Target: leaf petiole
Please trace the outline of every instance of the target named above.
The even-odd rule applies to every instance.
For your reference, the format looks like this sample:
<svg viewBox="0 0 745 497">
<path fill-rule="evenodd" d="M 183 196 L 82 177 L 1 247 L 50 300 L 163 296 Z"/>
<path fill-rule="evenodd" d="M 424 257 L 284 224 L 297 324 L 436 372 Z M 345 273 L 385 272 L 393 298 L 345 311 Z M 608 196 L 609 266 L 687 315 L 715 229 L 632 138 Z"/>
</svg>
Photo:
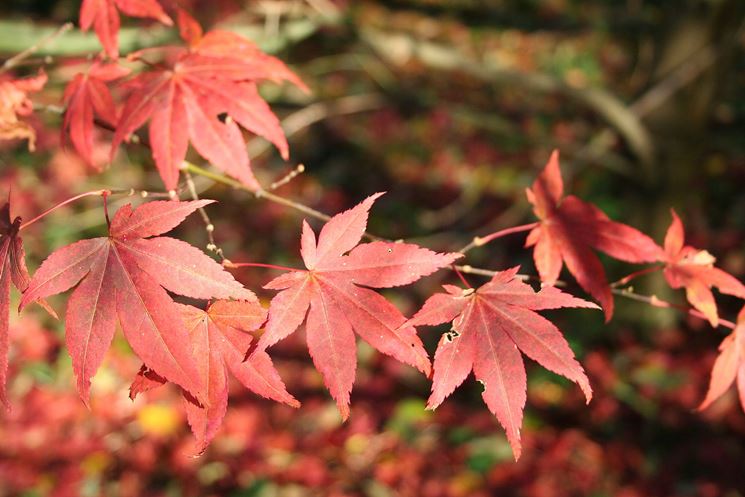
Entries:
<svg viewBox="0 0 745 497">
<path fill-rule="evenodd" d="M 472 241 L 457 252 L 464 253 L 474 248 L 482 246 L 498 238 L 512 234 L 530 230 L 538 226 L 538 222 L 526 224 L 504 229 L 497 231 L 483 237 L 474 237 Z"/>
<path fill-rule="evenodd" d="M 98 190 L 86 192 L 80 194 L 63 201 L 46 210 L 34 218 L 20 225 L 19 230 L 23 230 L 37 221 L 43 218 L 49 214 L 62 207 L 85 197 L 92 196 L 101 196 L 105 196 L 111 193 L 110 190 L 102 189 L 103 190 Z M 104 204 L 105 206 L 105 199 Z"/>
<path fill-rule="evenodd" d="M 278 265 L 269 264 L 261 263 L 234 263 L 225 259 L 223 262 L 223 266 L 227 268 L 253 267 L 260 267 L 279 270 L 286 271 L 302 271 L 304 270 Z"/>
</svg>

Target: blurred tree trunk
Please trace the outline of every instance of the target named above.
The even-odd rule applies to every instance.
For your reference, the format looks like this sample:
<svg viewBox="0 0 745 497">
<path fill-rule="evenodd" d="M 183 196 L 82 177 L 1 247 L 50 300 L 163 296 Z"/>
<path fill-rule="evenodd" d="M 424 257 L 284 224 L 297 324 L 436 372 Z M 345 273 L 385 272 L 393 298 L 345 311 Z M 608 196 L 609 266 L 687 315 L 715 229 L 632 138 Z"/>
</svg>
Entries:
<svg viewBox="0 0 745 497">
<path fill-rule="evenodd" d="M 657 160 L 651 194 L 656 195 L 653 232 L 661 240 L 671 220 L 669 210 L 670 206 L 686 211 L 688 225 L 692 225 L 691 215 L 705 209 L 706 197 L 695 194 L 702 191 L 707 178 L 704 161 L 711 136 L 711 119 L 719 104 L 727 71 L 738 46 L 737 37 L 741 34 L 745 12 L 745 3 L 741 0 L 720 0 L 700 3 L 684 12 L 660 41 L 660 49 L 654 75 L 658 85 L 673 71 L 686 71 L 686 64 L 705 63 L 705 69 L 688 84 L 676 92 L 645 116 L 645 122 L 654 137 Z M 651 289 L 659 295 L 671 293 L 661 281 L 657 288 Z M 668 319 L 676 319 L 670 313 Z"/>
</svg>

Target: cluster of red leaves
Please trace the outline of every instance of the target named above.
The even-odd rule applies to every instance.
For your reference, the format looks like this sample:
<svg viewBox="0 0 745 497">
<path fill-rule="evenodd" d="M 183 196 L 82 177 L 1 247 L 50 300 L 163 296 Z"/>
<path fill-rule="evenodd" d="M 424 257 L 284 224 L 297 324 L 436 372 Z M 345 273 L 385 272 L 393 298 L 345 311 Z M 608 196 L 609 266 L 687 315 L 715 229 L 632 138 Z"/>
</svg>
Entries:
<svg viewBox="0 0 745 497">
<path fill-rule="evenodd" d="M 264 349 L 293 332 L 308 313 L 308 344 L 312 355 L 345 419 L 348 414 L 349 394 L 354 380 L 356 350 L 352 328 L 377 349 L 429 374 L 430 362 L 414 327 L 406 324 L 404 316 L 383 297 L 354 283 L 379 288 L 409 284 L 453 262 L 461 254 L 438 254 L 412 244 L 380 242 L 359 245 L 375 195 L 353 208 L 332 218 L 321 232 L 317 243 L 308 225 L 304 224 L 302 254 L 309 271 L 295 271 L 274 280 L 267 287 L 285 289 L 272 301 L 266 331 L 255 350 L 250 351 L 252 339 L 248 333 L 261 327 L 268 316 L 252 292 L 242 287 L 223 268 L 194 247 L 173 238 L 158 236 L 180 224 L 186 216 L 211 202 L 206 200 L 188 202 L 154 201 L 133 209 L 126 204 L 112 218 L 108 237 L 83 240 L 58 250 L 45 259 L 29 284 L 24 284 L 21 307 L 76 286 L 69 300 L 66 316 L 66 343 L 71 356 L 81 398 L 87 403 L 91 378 L 98 369 L 111 342 L 117 318 L 128 342 L 145 364 L 132 387 L 132 396 L 168 380 L 183 388 L 189 422 L 203 450 L 218 430 L 227 406 L 227 368 L 252 392 L 297 407 L 297 401 L 288 394 Z M 205 310 L 175 303 L 166 291 L 197 299 L 239 299 L 234 301 L 217 300 Z M 9 225 L 8 247 L 21 241 L 15 237 L 19 221 Z"/>
<path fill-rule="evenodd" d="M 40 72 L 37 76 L 19 79 L 10 79 L 0 74 L 0 140 L 7 140 L 24 139 L 28 141 L 28 147 L 31 152 L 35 149 L 36 133 L 29 123 L 20 119 L 20 117 L 27 117 L 33 113 L 33 105 L 27 94 L 40 91 L 48 81 L 45 72 Z"/>
<path fill-rule="evenodd" d="M 183 221 L 187 215 L 212 202 L 203 200 L 191 202 L 156 201 L 145 204 L 134 210 L 128 204 L 119 210 L 111 221 L 109 237 L 83 240 L 58 250 L 48 257 L 35 274 L 21 300 L 21 308 L 33 301 L 62 292 L 80 283 L 70 298 L 66 315 L 66 341 L 71 355 L 81 397 L 87 401 L 90 380 L 100 365 L 113 336 L 117 317 L 131 346 L 147 366 L 191 393 L 202 402 L 208 403 L 200 376 L 188 345 L 189 337 L 184 325 L 172 317 L 179 315 L 179 309 L 165 290 L 197 299 L 232 298 L 256 301 L 255 295 L 241 286 L 219 265 L 196 248 L 176 239 L 156 236 L 172 229 Z"/>
<path fill-rule="evenodd" d="M 664 249 L 647 236 L 632 227 L 611 220 L 595 206 L 572 196 L 563 197 L 563 183 L 559 166 L 558 152 L 554 151 L 544 170 L 526 193 L 541 223 L 528 234 L 526 246 L 534 246 L 534 261 L 543 283 L 553 285 L 557 280 L 564 262 L 581 287 L 600 302 L 608 321 L 613 315 L 613 297 L 602 266 L 598 258 L 590 249 L 595 248 L 617 259 L 632 263 L 663 262 L 665 279 L 673 289 L 685 288 L 688 300 L 693 307 L 703 313 L 714 327 L 718 326 L 718 314 L 711 288 L 716 287 L 723 293 L 745 299 L 745 286 L 731 275 L 713 266 L 715 259 L 706 251 L 684 245 L 684 227 L 676 213 L 672 211 L 673 221 L 664 239 Z"/>
<path fill-rule="evenodd" d="M 307 87 L 279 60 L 263 53 L 251 42 L 236 34 L 218 30 L 203 34 L 200 25 L 182 9 L 178 9 L 179 31 L 189 47 L 160 47 L 129 54 L 129 61 L 143 61 L 154 54 L 163 59 L 157 63 L 146 62 L 151 69 L 140 72 L 119 86 L 127 96 L 119 113 L 107 84 L 127 75 L 130 71 L 114 62 L 108 63 L 95 62 L 86 73 L 77 74 L 65 91 L 66 110 L 62 133 L 68 133 L 75 148 L 87 162 L 92 163 L 93 135 L 96 117 L 105 126 L 115 130 L 111 151 L 112 157 L 121 143 L 149 120 L 149 141 L 155 163 L 166 188 L 173 189 L 177 187 L 179 172 L 190 142 L 199 154 L 213 165 L 253 189 L 261 188 L 251 169 L 243 135 L 239 126 L 274 143 L 285 160 L 289 154 L 287 142 L 278 119 L 258 93 L 257 84 L 266 81 L 280 82 L 288 81 L 307 92 Z M 118 57 L 115 41 L 116 30 L 111 23 L 118 27 L 115 5 L 131 15 L 156 18 L 170 23 L 170 19 L 154 0 L 132 2 L 128 0 L 94 0 L 85 2 L 81 11 L 81 24 L 84 28 L 94 22 L 98 34 L 109 56 Z"/>
<path fill-rule="evenodd" d="M 598 307 L 554 288 L 564 264 L 582 288 L 600 303 L 608 321 L 613 315 L 613 293 L 595 249 L 627 263 L 664 262 L 664 276 L 672 288 L 685 288 L 689 302 L 715 326 L 720 322 L 711 288 L 745 299 L 745 285 L 714 266 L 709 253 L 684 246 L 683 225 L 675 214 L 662 248 L 640 231 L 610 219 L 595 206 L 565 193 L 556 151 L 526 194 L 539 221 L 529 234 L 525 246 L 532 246 L 536 268 L 545 287 L 538 292 L 519 280 L 516 268 L 496 273 L 490 282 L 474 290 L 445 285 L 446 293 L 433 295 L 409 321 L 384 297 L 372 290 L 407 285 L 451 264 L 463 254 L 437 253 L 413 244 L 383 242 L 361 243 L 370 209 L 379 194 L 330 219 L 317 236 L 307 223 L 303 224 L 300 253 L 306 269 L 289 271 L 264 286 L 278 292 L 266 312 L 255 296 L 208 256 L 186 243 L 162 235 L 211 201 L 148 203 L 134 210 L 128 205 L 119 210 L 110 223 L 108 237 L 80 241 L 52 253 L 30 281 L 24 263 L 19 218 L 11 223 L 8 204 L 2 210 L 0 248 L 0 373 L 2 402 L 7 365 L 10 280 L 23 294 L 20 307 L 74 287 L 66 314 L 66 339 L 81 396 L 87 403 L 91 379 L 101 364 L 119 322 L 128 342 L 144 364 L 131 389 L 132 396 L 168 381 L 182 388 L 189 423 L 203 450 L 216 433 L 227 411 L 228 370 L 256 394 L 291 405 L 299 405 L 286 389 L 265 350 L 304 326 L 309 354 L 346 420 L 357 367 L 355 333 L 377 350 L 434 377 L 428 408 L 438 407 L 472 372 L 484 387 L 482 398 L 505 429 L 516 459 L 521 453 L 520 431 L 528 387 L 522 353 L 579 385 L 589 403 L 592 393 L 588 380 L 559 329 L 535 311 L 568 307 Z M 286 159 L 289 147 L 278 120 L 256 90 L 262 81 L 286 82 L 307 89 L 285 65 L 240 36 L 220 30 L 207 33 L 183 10 L 177 9 L 179 30 L 188 47 L 161 47 L 130 54 L 129 61 L 145 61 L 148 68 L 118 86 L 127 96 L 120 110 L 107 84 L 129 75 L 129 69 L 98 59 L 86 72 L 76 75 L 65 90 L 66 111 L 62 128 L 84 159 L 91 163 L 96 120 L 114 131 L 111 153 L 149 120 L 149 140 L 154 162 L 167 188 L 175 190 L 189 144 L 210 163 L 254 190 L 262 188 L 251 170 L 241 127 L 272 142 Z M 153 18 L 170 25 L 171 19 L 156 0 L 84 0 L 79 19 L 84 30 L 93 26 L 109 58 L 118 59 L 119 10 L 131 16 Z M 26 92 L 39 90 L 46 80 L 43 74 L 34 79 L 0 82 L 0 138 L 27 138 L 33 148 L 33 130 L 17 118 L 32 111 Z M 703 409 L 722 393 L 740 373 L 742 324 L 723 343 Z M 452 330 L 441 337 L 432 365 L 414 326 L 452 322 Z M 208 302 L 206 310 L 176 303 L 168 292 Z M 250 334 L 265 325 L 265 331 L 255 344 Z M 159 58 L 154 64 L 146 60 L 155 53 Z"/>
<path fill-rule="evenodd" d="M 287 392 L 267 352 L 255 351 L 247 356 L 253 338 L 248 332 L 258 330 L 266 320 L 266 310 L 257 302 L 219 300 L 209 305 L 206 311 L 189 305 L 177 304 L 190 335 L 192 354 L 197 363 L 201 380 L 207 391 L 209 406 L 203 406 L 187 392 L 184 392 L 184 403 L 188 421 L 199 443 L 198 451 L 203 451 L 216 434 L 226 413 L 228 401 L 228 369 L 248 389 L 264 397 L 299 408 L 299 402 Z M 143 365 L 130 389 L 130 396 L 133 400 L 138 394 L 163 384 L 167 380 Z"/>
<path fill-rule="evenodd" d="M 607 321 L 612 316 L 613 304 L 611 289 L 599 260 L 589 249 L 593 247 L 621 260 L 629 262 L 664 262 L 664 277 L 672 289 L 684 288 L 689 303 L 715 327 L 719 325 L 718 309 L 711 288 L 716 287 L 722 292 L 745 300 L 745 285 L 726 272 L 713 266 L 715 258 L 706 251 L 685 245 L 684 228 L 680 218 L 672 211 L 673 220 L 666 234 L 663 248 L 656 245 L 650 238 L 633 228 L 610 220 L 597 208 L 573 196 L 563 198 L 563 184 L 559 167 L 558 152 L 554 152 L 544 170 L 526 194 L 541 222 L 529 235 L 525 245 L 534 246 L 534 260 L 542 281 L 547 284 L 555 284 L 564 262 L 580 285 L 600 302 L 604 309 Z M 745 372 L 740 372 L 740 357 L 745 354 L 742 343 L 742 311 L 735 330 L 720 344 L 721 353 L 712 372 L 711 387 L 700 409 L 706 408 L 728 388 L 737 376 L 740 390 L 745 393 Z"/>
<path fill-rule="evenodd" d="M 355 332 L 376 349 L 429 375 L 432 365 L 414 326 L 452 322 L 452 330 L 442 337 L 435 354 L 432 391 L 427 407 L 434 410 L 472 371 L 483 386 L 483 400 L 504 427 L 517 458 L 521 453 L 520 430 L 526 397 L 527 381 L 521 353 L 580 385 L 588 401 L 592 394 L 589 382 L 559 329 L 535 311 L 568 307 L 598 307 L 551 286 L 563 261 L 607 308 L 610 289 L 603 273 L 590 272 L 595 256 L 583 245 L 594 246 L 627 259 L 655 257 L 666 262 L 665 273 L 672 286 L 686 286 L 692 305 L 703 309 L 695 295 L 712 285 L 739 296 L 740 282 L 705 261 L 695 249 L 683 248 L 682 226 L 676 216 L 663 250 L 635 229 L 610 220 L 593 206 L 573 197 L 561 198 L 561 180 L 556 153 L 528 193 L 542 221 L 528 237 L 535 242 L 537 267 L 550 267 L 548 285 L 538 292 L 518 279 L 517 268 L 496 273 L 491 281 L 475 290 L 445 285 L 446 293 L 433 295 L 409 321 L 394 306 L 372 289 L 406 285 L 451 264 L 462 255 L 457 253 L 439 254 L 413 244 L 377 241 L 361 244 L 371 206 L 381 194 L 371 196 L 353 208 L 330 218 L 317 237 L 307 222 L 303 224 L 300 254 L 307 269 L 289 271 L 264 286 L 278 291 L 266 312 L 254 296 L 213 260 L 186 243 L 160 235 L 180 224 L 187 215 L 211 202 L 149 202 L 134 210 L 127 204 L 111 219 L 109 237 L 81 241 L 52 253 L 28 283 L 18 233 L 20 219 L 11 223 L 7 204 L 4 213 L 4 287 L 9 290 L 9 274 L 18 274 L 16 285 L 23 293 L 21 307 L 78 285 L 69 300 L 66 316 L 66 337 L 81 397 L 87 402 L 90 383 L 112 339 L 117 318 L 130 345 L 145 364 L 131 389 L 132 396 L 170 380 L 183 389 L 187 416 L 203 450 L 216 433 L 226 412 L 228 369 L 249 389 L 264 397 L 296 406 L 265 350 L 293 333 L 304 321 L 308 349 L 343 417 L 347 419 L 356 366 Z M 740 357 L 730 337 L 714 370 L 711 391 L 703 406 L 707 405 L 731 383 Z M 219 299 L 204 310 L 175 303 L 166 291 L 201 300 Z M 249 333 L 266 326 L 256 345 Z M 613 239 L 624 249 L 614 253 Z M 2 298 L 7 308 L 7 291 Z"/>
</svg>

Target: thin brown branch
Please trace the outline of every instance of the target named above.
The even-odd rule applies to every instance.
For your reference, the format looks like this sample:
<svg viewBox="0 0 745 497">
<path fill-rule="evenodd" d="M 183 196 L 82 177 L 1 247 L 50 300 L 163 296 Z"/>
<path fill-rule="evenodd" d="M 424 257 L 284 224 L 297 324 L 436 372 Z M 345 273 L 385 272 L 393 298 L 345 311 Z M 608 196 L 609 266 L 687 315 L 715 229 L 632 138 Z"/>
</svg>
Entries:
<svg viewBox="0 0 745 497">
<path fill-rule="evenodd" d="M 6 72 L 14 67 L 24 60 L 29 57 L 67 32 L 73 27 L 73 23 L 69 22 L 59 27 L 56 31 L 42 38 L 34 44 L 21 52 L 6 60 L 0 68 L 0 73 Z"/>
<path fill-rule="evenodd" d="M 280 179 L 272 183 L 268 189 L 269 190 L 275 190 L 280 187 L 285 185 L 304 172 L 305 172 L 305 168 L 304 164 L 299 164 L 290 172 Z"/>
<path fill-rule="evenodd" d="M 207 249 L 212 252 L 214 252 L 223 262 L 225 259 L 223 250 L 216 244 L 214 236 L 214 225 L 206 211 L 203 207 L 199 207 L 198 211 L 202 220 L 205 225 L 205 229 L 208 239 Z M 187 168 L 181 168 L 186 180 L 187 188 L 192 199 L 193 200 L 200 200 L 191 174 Z"/>
<path fill-rule="evenodd" d="M 203 176 L 214 181 L 231 187 L 251 193 L 258 199 L 264 199 L 285 206 L 319 220 L 324 221 L 330 220 L 331 216 L 301 203 L 292 200 L 263 189 L 253 189 L 242 183 L 226 176 L 205 169 L 185 160 L 183 170 L 195 175 Z M 364 236 L 368 239 L 378 241 L 383 240 L 383 238 L 377 236 L 366 232 Z"/>
</svg>

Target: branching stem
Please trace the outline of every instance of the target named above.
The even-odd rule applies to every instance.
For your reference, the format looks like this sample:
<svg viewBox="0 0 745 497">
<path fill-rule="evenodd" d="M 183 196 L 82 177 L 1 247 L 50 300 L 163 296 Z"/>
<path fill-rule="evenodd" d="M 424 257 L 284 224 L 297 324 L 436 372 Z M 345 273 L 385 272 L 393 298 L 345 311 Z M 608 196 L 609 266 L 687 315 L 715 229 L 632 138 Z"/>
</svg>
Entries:
<svg viewBox="0 0 745 497">
<path fill-rule="evenodd" d="M 223 250 L 216 244 L 214 234 L 214 225 L 209 216 L 204 208 L 200 207 L 198 211 L 205 225 L 205 229 L 208 239 L 207 250 L 214 252 L 223 262 L 225 259 Z M 191 174 L 188 169 L 183 168 L 183 172 L 185 177 L 188 190 L 192 199 L 195 200 L 200 200 Z"/>
<path fill-rule="evenodd" d="M 676 304 L 661 300 L 654 295 L 649 296 L 635 293 L 629 288 L 612 288 L 611 292 L 616 295 L 636 301 L 645 303 L 654 307 L 675 309 L 701 319 L 708 320 L 706 316 L 697 310 L 687 306 Z M 454 270 L 469 274 L 474 274 L 489 277 L 494 276 L 497 272 L 491 270 L 476 268 L 466 265 L 462 266 L 453 266 Z M 734 329 L 736 325 L 732 321 L 719 319 L 719 326 L 731 329 Z M 516 277 L 525 281 L 530 280 L 541 281 L 537 276 L 531 275 L 518 274 Z M 554 286 L 561 287 L 566 287 L 568 283 L 561 281 L 557 281 Z"/>
</svg>

